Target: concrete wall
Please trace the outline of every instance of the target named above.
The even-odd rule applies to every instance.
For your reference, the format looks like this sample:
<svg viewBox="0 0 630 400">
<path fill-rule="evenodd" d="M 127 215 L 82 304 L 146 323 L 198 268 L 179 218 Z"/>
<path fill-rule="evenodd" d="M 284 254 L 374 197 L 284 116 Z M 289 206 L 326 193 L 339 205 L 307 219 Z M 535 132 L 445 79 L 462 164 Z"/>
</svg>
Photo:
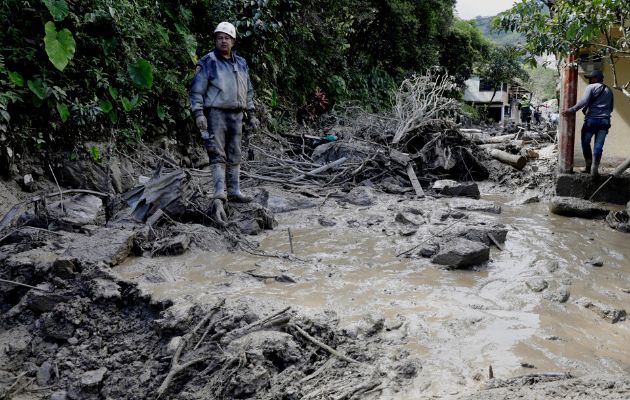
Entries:
<svg viewBox="0 0 630 400">
<path fill-rule="evenodd" d="M 466 81 L 466 88 L 464 94 L 464 100 L 469 102 L 480 103 L 489 103 L 492 97 L 493 91 L 479 91 L 480 83 L 480 77 L 474 76 Z M 492 103 L 502 103 L 506 105 L 509 103 L 508 95 L 509 94 L 505 91 L 498 90 L 495 95 Z"/>
<path fill-rule="evenodd" d="M 612 125 L 605 143 L 602 161 L 602 166 L 616 166 L 626 159 L 630 157 L 630 99 L 618 90 L 613 90 L 615 97 L 615 109 L 612 116 Z M 575 166 L 584 166 L 584 161 L 581 150 L 580 139 L 580 131 L 585 117 L 581 111 L 576 114 L 575 156 Z M 621 86 L 630 80 L 630 59 L 624 62 L 620 61 L 617 66 L 618 82 Z M 605 75 L 605 83 L 612 88 L 613 82 L 613 75 L 610 66 L 604 64 L 602 69 Z M 580 73 L 578 80 L 578 100 L 583 95 L 586 85 L 588 85 L 588 80 L 584 78 L 583 73 Z"/>
</svg>

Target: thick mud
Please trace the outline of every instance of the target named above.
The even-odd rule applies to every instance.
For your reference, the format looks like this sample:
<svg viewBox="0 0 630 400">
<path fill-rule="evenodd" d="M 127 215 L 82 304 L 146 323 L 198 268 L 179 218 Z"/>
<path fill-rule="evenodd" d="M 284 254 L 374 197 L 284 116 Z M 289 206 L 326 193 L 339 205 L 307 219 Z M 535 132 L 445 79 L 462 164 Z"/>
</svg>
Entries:
<svg viewBox="0 0 630 400">
<path fill-rule="evenodd" d="M 614 376 L 630 374 L 630 324 L 624 320 L 622 311 L 630 304 L 630 249 L 627 235 L 610 229 L 604 222 L 563 217 L 549 214 L 545 202 L 521 205 L 510 204 L 514 199 L 505 195 L 483 196 L 501 206 L 501 214 L 467 211 L 458 220 L 448 216 L 461 200 L 448 198 L 417 200 L 379 194 L 375 206 L 357 207 L 332 199 L 318 199 L 313 208 L 280 214 L 278 228 L 263 234 L 260 249 L 290 253 L 289 227 L 291 231 L 295 259 L 263 258 L 240 252 L 193 252 L 180 257 L 131 259 L 115 270 L 124 278 L 137 282 L 140 288 L 158 299 L 173 299 L 211 304 L 219 298 L 236 299 L 247 298 L 266 303 L 293 306 L 310 315 L 333 309 L 337 314 L 345 333 L 352 337 L 367 322 L 385 318 L 383 344 L 394 350 L 402 347 L 421 362 L 422 369 L 411 385 L 401 392 L 383 397 L 396 399 L 451 398 L 475 393 L 488 385 L 488 370 L 491 365 L 494 377 L 504 379 L 530 374 L 569 373 L 578 377 L 592 372 Z M 422 257 L 397 257 L 402 251 L 468 226 L 504 224 L 509 230 L 503 250 L 493 248 L 490 261 L 473 269 L 451 270 L 439 267 Z M 410 212 L 418 226 L 405 225 L 395 220 L 397 213 Z"/>
</svg>

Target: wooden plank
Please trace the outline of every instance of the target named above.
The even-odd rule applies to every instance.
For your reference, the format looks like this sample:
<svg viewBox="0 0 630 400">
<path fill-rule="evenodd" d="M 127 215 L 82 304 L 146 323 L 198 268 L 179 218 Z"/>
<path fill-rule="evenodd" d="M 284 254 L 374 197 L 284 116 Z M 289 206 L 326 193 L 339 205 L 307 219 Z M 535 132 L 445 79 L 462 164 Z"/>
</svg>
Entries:
<svg viewBox="0 0 630 400">
<path fill-rule="evenodd" d="M 413 168 L 413 164 L 408 162 L 407 167 L 407 173 L 413 187 L 418 197 L 424 197 L 425 195 L 423 190 L 418 180 L 414 170 Z"/>
</svg>

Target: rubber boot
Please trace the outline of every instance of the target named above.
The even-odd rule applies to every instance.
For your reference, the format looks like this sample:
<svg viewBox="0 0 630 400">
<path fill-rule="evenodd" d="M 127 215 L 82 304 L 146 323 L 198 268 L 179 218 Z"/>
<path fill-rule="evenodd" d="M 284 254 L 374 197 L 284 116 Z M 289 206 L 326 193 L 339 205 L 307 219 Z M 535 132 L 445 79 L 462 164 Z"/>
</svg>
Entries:
<svg viewBox="0 0 630 400">
<path fill-rule="evenodd" d="M 590 172 L 591 174 L 592 164 L 592 159 L 588 158 L 585 158 L 585 167 L 581 172 L 589 174 Z"/>
<path fill-rule="evenodd" d="M 601 155 L 599 156 L 595 156 L 595 158 L 592 165 L 591 171 L 591 175 L 594 177 L 595 177 L 599 176 L 599 172 L 598 170 L 600 163 L 601 159 Z"/>
<path fill-rule="evenodd" d="M 224 202 L 227 201 L 227 197 L 225 189 L 226 168 L 225 164 L 218 163 L 212 165 L 213 189 L 214 189 L 213 198 L 223 200 Z"/>
<path fill-rule="evenodd" d="M 244 194 L 240 191 L 240 164 L 236 164 L 234 165 L 228 165 L 227 170 L 228 200 L 239 203 L 247 203 L 253 200 L 251 197 Z"/>
</svg>

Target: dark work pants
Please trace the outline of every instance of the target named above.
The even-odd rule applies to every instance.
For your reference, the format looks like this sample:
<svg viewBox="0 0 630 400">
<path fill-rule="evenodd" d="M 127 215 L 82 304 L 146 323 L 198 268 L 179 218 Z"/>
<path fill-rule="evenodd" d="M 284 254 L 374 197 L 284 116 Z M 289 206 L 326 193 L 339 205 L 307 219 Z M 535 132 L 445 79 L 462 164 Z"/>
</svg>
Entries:
<svg viewBox="0 0 630 400">
<path fill-rule="evenodd" d="M 586 117 L 581 132 L 581 142 L 583 154 L 585 159 L 589 160 L 593 158 L 593 154 L 597 159 L 602 157 L 604 144 L 610 125 L 610 118 L 590 118 Z M 591 152 L 591 141 L 594 135 L 595 138 L 593 152 Z"/>
<path fill-rule="evenodd" d="M 210 164 L 214 164 L 221 163 L 231 165 L 241 164 L 241 144 L 243 111 L 230 111 L 214 108 L 206 109 L 206 115 L 208 123 L 208 130 L 210 137 L 210 148 L 207 148 Z"/>
</svg>

